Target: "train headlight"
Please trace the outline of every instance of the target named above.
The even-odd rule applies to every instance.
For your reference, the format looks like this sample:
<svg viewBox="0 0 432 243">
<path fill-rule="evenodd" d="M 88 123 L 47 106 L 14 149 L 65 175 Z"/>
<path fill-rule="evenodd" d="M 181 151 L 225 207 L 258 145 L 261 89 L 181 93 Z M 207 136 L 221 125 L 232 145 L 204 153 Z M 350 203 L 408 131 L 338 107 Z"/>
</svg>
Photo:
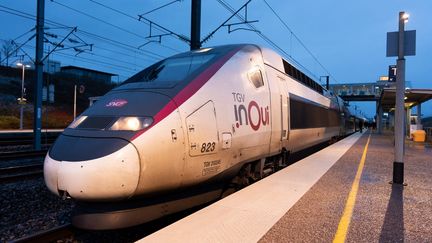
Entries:
<svg viewBox="0 0 432 243">
<path fill-rule="evenodd" d="M 80 116 L 72 122 L 68 127 L 69 128 L 75 128 L 79 125 L 85 120 L 87 119 L 87 116 Z"/>
<path fill-rule="evenodd" d="M 135 131 L 143 129 L 149 126 L 153 123 L 153 119 L 149 117 L 119 117 L 109 129 L 110 130 L 116 130 L 131 131 Z"/>
</svg>

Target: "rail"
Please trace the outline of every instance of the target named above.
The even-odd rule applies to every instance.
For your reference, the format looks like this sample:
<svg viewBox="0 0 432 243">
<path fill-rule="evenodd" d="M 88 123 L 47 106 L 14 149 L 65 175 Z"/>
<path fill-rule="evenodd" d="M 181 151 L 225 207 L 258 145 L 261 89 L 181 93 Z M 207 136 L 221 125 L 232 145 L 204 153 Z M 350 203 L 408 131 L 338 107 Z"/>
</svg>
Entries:
<svg viewBox="0 0 432 243">
<path fill-rule="evenodd" d="M 65 225 L 58 226 L 47 230 L 41 231 L 31 235 L 18 239 L 11 241 L 14 242 L 18 243 L 27 242 L 69 242 L 64 240 L 64 239 L 73 237 L 75 234 L 75 228 L 70 224 L 63 224 Z"/>
<path fill-rule="evenodd" d="M 0 146 L 6 146 L 25 145 L 31 145 L 33 142 L 33 133 L 28 132 L 30 133 L 6 133 L 0 134 Z M 59 136 L 60 132 L 50 132 L 48 133 L 43 133 L 42 136 L 42 143 L 46 145 L 52 144 L 57 138 Z"/>
<path fill-rule="evenodd" d="M 35 158 L 44 157 L 47 153 L 48 150 L 33 150 L 29 151 L 24 151 L 8 152 L 4 152 L 0 153 L 0 160 L 4 161 L 5 160 L 25 159 L 26 158 Z"/>
<path fill-rule="evenodd" d="M 43 175 L 43 166 L 42 162 L 37 164 L 25 165 L 19 166 L 15 166 L 0 168 L 0 183 L 5 183 L 24 180 L 34 178 Z"/>
</svg>

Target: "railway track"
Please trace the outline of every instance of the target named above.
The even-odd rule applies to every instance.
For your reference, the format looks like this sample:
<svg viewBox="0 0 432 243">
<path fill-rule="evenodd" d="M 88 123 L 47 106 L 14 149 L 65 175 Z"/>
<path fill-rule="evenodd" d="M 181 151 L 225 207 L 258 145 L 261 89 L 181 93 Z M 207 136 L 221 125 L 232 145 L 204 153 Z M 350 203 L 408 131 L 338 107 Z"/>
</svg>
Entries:
<svg viewBox="0 0 432 243">
<path fill-rule="evenodd" d="M 26 145 L 31 145 L 33 142 L 33 133 L 11 133 L 9 134 L 1 134 L 0 139 L 0 146 L 7 146 Z M 47 145 L 51 144 L 56 140 L 60 133 L 58 132 L 50 132 L 48 133 L 42 133 L 41 142 L 42 144 Z"/>
<path fill-rule="evenodd" d="M 29 179 L 41 176 L 43 173 L 43 157 L 47 154 L 47 150 L 41 150 L 37 151 L 28 151 L 10 152 L 0 153 L 0 162 L 5 162 L 0 164 L 0 183 L 4 183 L 22 180 Z"/>
<path fill-rule="evenodd" d="M 33 139 L 31 138 L 14 138 L 16 139 L 4 140 L 0 140 L 0 146 L 8 146 L 25 145 L 30 145 L 33 143 Z M 50 138 L 46 139 L 42 139 L 41 143 L 44 145 L 48 145 L 53 143 L 54 142 L 56 138 Z"/>
<path fill-rule="evenodd" d="M 32 235 L 27 236 L 13 241 L 12 242 L 20 243 L 27 242 L 69 242 L 64 240 L 64 239 L 68 238 L 72 238 L 75 234 L 75 228 L 70 224 L 67 224 L 63 225 L 46 230 L 38 232 Z"/>
<path fill-rule="evenodd" d="M 23 180 L 28 179 L 34 178 L 43 175 L 43 163 L 40 163 L 36 164 L 16 166 L 15 166 L 0 168 L 0 183 L 4 183 Z"/>
<path fill-rule="evenodd" d="M 42 158 L 46 155 L 48 150 L 33 150 L 29 151 L 24 151 L 8 152 L 4 152 L 0 153 L 0 161 L 9 160 L 23 159 L 30 158 Z"/>
</svg>

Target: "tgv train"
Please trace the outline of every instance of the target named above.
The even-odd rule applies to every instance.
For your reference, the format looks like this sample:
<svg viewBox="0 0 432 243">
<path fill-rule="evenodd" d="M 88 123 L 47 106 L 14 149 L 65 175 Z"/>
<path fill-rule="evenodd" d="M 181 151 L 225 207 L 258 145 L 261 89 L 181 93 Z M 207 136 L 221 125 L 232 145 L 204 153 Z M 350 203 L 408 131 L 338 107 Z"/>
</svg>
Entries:
<svg viewBox="0 0 432 243">
<path fill-rule="evenodd" d="M 220 197 L 230 185 L 246 185 L 286 166 L 289 154 L 328 140 L 344 136 L 355 131 L 357 118 L 351 115 L 341 99 L 328 91 L 272 50 L 251 44 L 242 44 L 206 48 L 175 55 L 152 65 L 133 76 L 104 96 L 74 121 L 59 137 L 47 154 L 44 164 L 44 176 L 47 187 L 54 193 L 62 197 L 76 199 L 77 205 L 72 221 L 78 227 L 90 229 L 106 229 L 126 227 L 145 222 L 193 206 L 209 202 Z"/>
</svg>

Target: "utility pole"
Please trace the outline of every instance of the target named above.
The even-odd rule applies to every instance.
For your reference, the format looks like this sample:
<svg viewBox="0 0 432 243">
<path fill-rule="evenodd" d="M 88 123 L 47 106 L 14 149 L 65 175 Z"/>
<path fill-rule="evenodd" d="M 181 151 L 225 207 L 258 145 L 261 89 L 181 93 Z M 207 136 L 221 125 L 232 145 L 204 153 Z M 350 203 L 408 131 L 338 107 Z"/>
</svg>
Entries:
<svg viewBox="0 0 432 243">
<path fill-rule="evenodd" d="M 405 95 L 405 69 L 404 46 L 405 42 L 404 38 L 405 30 L 405 21 L 408 18 L 405 12 L 399 12 L 399 20 L 398 43 L 398 55 L 397 64 L 396 87 L 396 98 L 395 121 L 395 158 L 393 166 L 393 183 L 398 184 L 403 184 L 404 180 L 404 163 L 403 159 L 404 151 L 405 133 L 404 135 L 405 121 L 404 97 Z"/>
<path fill-rule="evenodd" d="M 326 89 L 329 90 L 330 90 L 329 83 L 329 76 L 326 76 Z"/>
<path fill-rule="evenodd" d="M 34 91 L 34 124 L 33 129 L 34 137 L 34 141 L 33 145 L 35 150 L 41 150 L 41 130 L 42 96 L 43 72 L 43 52 L 44 30 L 44 14 L 45 0 L 37 0 L 37 8 L 36 31 L 36 58 L 35 63 L 36 79 Z"/>
<path fill-rule="evenodd" d="M 74 85 L 74 93 L 73 108 L 73 120 L 77 119 L 76 118 L 76 105 L 77 89 L 77 85 Z"/>
<path fill-rule="evenodd" d="M 196 50 L 201 48 L 200 32 L 201 26 L 201 0 L 192 0 L 191 9 L 191 37 L 190 50 Z"/>
</svg>

